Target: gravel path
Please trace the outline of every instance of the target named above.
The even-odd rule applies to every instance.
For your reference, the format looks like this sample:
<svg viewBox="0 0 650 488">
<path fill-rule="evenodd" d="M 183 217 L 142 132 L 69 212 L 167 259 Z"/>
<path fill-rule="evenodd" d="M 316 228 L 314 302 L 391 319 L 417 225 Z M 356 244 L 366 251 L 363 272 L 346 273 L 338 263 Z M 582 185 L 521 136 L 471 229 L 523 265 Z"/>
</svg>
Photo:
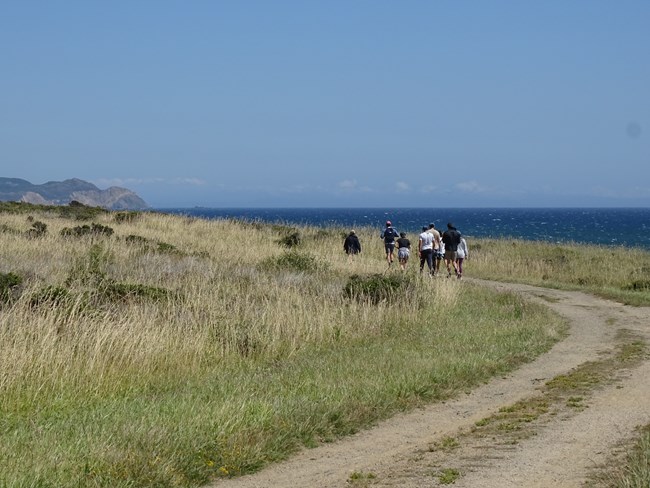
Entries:
<svg viewBox="0 0 650 488">
<path fill-rule="evenodd" d="M 542 303 L 570 320 L 570 335 L 546 354 L 505 377 L 496 379 L 464 396 L 406 414 L 398 415 L 374 428 L 334 443 L 302 451 L 287 461 L 270 467 L 256 474 L 230 480 L 219 480 L 211 486 L 218 488 L 325 487 L 364 486 L 418 488 L 440 485 L 439 473 L 446 467 L 456 469 L 460 474 L 453 485 L 457 487 L 576 487 L 582 485 L 593 468 L 602 465 L 619 444 L 632 436 L 637 426 L 650 424 L 650 362 L 646 361 L 618 373 L 615 381 L 595 389 L 583 409 L 573 409 L 570 414 L 551 416 L 528 437 L 510 445 L 495 440 L 486 443 L 484 439 L 471 440 L 449 453 L 432 452 L 431 446 L 447 438 L 455 438 L 469 432 L 477 422 L 496 414 L 500 409 L 539 394 L 539 389 L 544 383 L 589 361 L 597 361 L 613 353 L 622 330 L 650 343 L 650 308 L 633 308 L 585 294 L 520 285 L 471 280 L 497 289 L 517 292 Z M 361 474 L 361 479 L 351 482 L 351 473 Z"/>
</svg>

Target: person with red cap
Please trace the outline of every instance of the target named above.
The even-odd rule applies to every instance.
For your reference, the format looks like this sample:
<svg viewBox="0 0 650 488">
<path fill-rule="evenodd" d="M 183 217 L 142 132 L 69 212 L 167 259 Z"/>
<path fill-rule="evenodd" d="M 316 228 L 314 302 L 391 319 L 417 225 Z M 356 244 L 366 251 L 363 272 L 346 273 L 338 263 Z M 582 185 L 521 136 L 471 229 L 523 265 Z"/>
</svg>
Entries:
<svg viewBox="0 0 650 488">
<path fill-rule="evenodd" d="M 385 248 L 387 261 L 389 266 L 393 263 L 394 257 L 395 239 L 399 237 L 399 234 L 396 229 L 392 227 L 392 223 L 389 219 L 386 223 L 386 228 L 382 231 L 380 236 L 384 241 Z"/>
</svg>

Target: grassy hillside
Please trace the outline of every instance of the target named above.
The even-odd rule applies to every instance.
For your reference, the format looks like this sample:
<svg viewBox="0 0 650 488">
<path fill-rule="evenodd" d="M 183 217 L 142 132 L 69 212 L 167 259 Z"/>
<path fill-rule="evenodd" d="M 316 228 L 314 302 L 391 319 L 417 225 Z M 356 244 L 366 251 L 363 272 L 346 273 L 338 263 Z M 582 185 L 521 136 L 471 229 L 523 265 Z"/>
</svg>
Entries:
<svg viewBox="0 0 650 488">
<path fill-rule="evenodd" d="M 294 228 L 224 220 L 210 221 L 158 214 L 98 213 L 87 220 L 31 206 L 28 212 L 0 213 L 0 486 L 37 486 L 176 487 L 197 486 L 214 477 L 239 475 L 283 458 L 298 449 L 346 435 L 399 411 L 454 395 L 537 356 L 561 338 L 565 326 L 558 317 L 511 294 L 500 294 L 457 280 L 420 278 L 413 261 L 407 273 L 387 269 L 375 228 L 358 230 L 365 251 L 352 262 L 342 253 L 342 229 Z M 496 275 L 495 243 L 473 247 L 466 274 Z"/>
</svg>

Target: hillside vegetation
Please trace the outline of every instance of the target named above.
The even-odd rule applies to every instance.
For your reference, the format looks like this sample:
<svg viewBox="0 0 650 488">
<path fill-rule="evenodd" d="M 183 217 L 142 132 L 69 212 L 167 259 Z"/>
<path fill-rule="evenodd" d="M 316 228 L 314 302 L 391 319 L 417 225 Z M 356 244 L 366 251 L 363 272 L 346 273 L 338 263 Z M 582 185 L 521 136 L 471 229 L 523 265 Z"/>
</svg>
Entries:
<svg viewBox="0 0 650 488">
<path fill-rule="evenodd" d="M 81 220 L 73 213 L 56 213 L 49 208 L 30 206 L 27 212 L 0 213 L 0 487 L 54 486 L 159 487 L 197 486 L 219 476 L 231 476 L 256 470 L 297 450 L 346 435 L 400 411 L 457 394 L 537 356 L 562 337 L 564 324 L 558 317 L 514 294 L 497 293 L 454 279 L 419 277 L 414 259 L 406 273 L 387 268 L 376 229 L 358 229 L 365 252 L 351 261 L 342 252 L 343 231 L 223 220 L 212 221 L 151 213 L 98 213 Z M 506 279 L 512 255 L 499 256 L 497 245 L 473 242 L 466 274 Z M 640 265 L 615 258 L 629 276 Z M 565 283 L 550 266 L 547 280 Z M 502 243 L 517 251 L 528 248 L 522 243 Z M 557 255 L 555 246 L 537 251 Z M 647 297 L 647 291 L 628 291 Z"/>
</svg>

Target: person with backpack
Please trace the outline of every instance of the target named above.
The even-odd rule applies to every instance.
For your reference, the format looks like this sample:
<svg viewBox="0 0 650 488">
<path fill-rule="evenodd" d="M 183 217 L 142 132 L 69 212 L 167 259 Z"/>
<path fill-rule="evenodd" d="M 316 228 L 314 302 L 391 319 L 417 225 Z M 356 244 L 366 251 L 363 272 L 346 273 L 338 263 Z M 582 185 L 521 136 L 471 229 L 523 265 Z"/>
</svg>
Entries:
<svg viewBox="0 0 650 488">
<path fill-rule="evenodd" d="M 447 225 L 447 230 L 442 235 L 442 241 L 445 246 L 445 254 L 444 256 L 449 278 L 451 275 L 451 266 L 453 266 L 456 276 L 458 276 L 457 257 L 457 251 L 461 241 L 461 234 L 450 221 Z"/>
<path fill-rule="evenodd" d="M 385 248 L 387 261 L 389 266 L 393 263 L 394 257 L 395 239 L 399 237 L 399 235 L 396 229 L 392 227 L 391 221 L 386 221 L 386 228 L 381 232 L 380 236 L 384 241 Z"/>
</svg>

